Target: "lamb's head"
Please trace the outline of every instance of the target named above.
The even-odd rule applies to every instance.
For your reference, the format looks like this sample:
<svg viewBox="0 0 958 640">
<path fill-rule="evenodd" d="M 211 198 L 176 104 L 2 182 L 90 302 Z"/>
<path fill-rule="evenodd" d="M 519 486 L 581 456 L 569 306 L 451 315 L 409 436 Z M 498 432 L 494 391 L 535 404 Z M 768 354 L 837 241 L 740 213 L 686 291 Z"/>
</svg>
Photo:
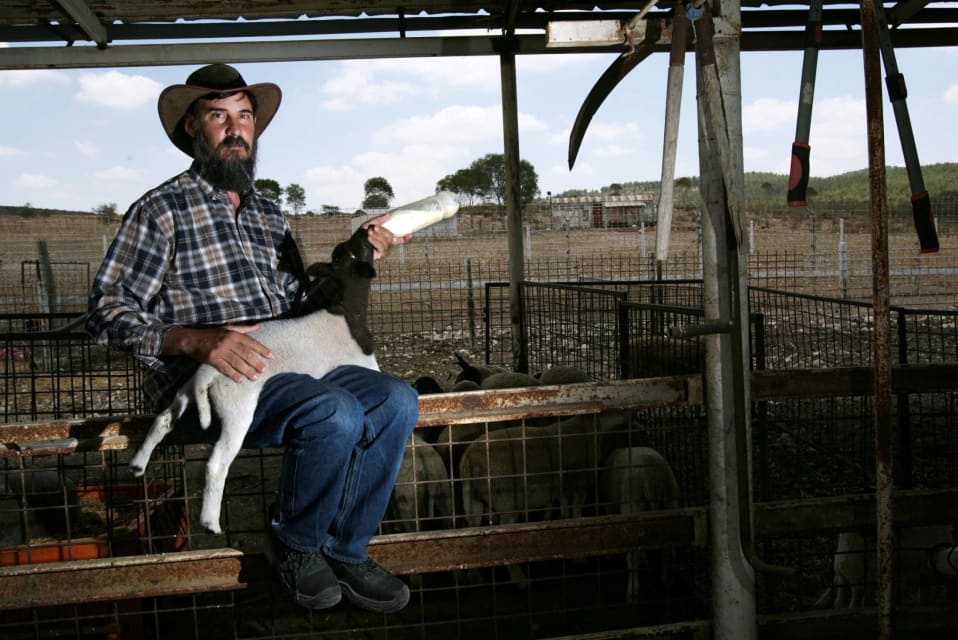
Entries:
<svg viewBox="0 0 958 640">
<path fill-rule="evenodd" d="M 366 354 L 374 353 L 373 339 L 367 324 L 367 308 L 371 281 L 376 272 L 372 265 L 373 249 L 367 238 L 366 229 L 360 228 L 348 241 L 338 244 L 332 253 L 332 263 L 316 263 L 307 268 L 308 284 L 301 290 L 291 315 L 295 317 L 309 314 L 324 309 L 331 314 L 344 316 L 353 338 Z"/>
<path fill-rule="evenodd" d="M 301 286 L 291 310 L 283 317 L 299 317 L 323 309 L 328 309 L 331 313 L 344 314 L 343 307 L 356 309 L 361 307 L 364 318 L 369 282 L 375 275 L 375 270 L 372 265 L 373 255 L 373 248 L 366 238 L 366 229 L 359 229 L 348 241 L 341 243 L 334 248 L 332 255 L 332 262 L 320 262 L 312 264 L 306 271 L 305 283 Z M 348 294 L 351 290 L 356 299 L 347 305 L 345 298 Z"/>
</svg>

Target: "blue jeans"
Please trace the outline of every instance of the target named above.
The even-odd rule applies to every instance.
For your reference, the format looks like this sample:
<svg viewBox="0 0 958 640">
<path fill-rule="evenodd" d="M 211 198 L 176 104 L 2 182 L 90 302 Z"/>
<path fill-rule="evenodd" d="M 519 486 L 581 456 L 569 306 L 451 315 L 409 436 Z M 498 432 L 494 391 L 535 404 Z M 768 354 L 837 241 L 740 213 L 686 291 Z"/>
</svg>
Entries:
<svg viewBox="0 0 958 640">
<path fill-rule="evenodd" d="M 328 557 L 355 564 L 366 560 L 366 545 L 375 533 L 385 513 L 407 443 L 418 419 L 417 393 L 410 384 L 387 374 L 352 365 L 337 368 L 319 380 L 304 374 L 284 373 L 269 379 L 262 389 L 254 418 L 244 442 L 244 448 L 285 447 L 276 500 L 271 509 L 271 526 L 275 535 L 289 548 L 306 552 L 322 550 Z M 215 421 L 203 439 L 214 438 L 219 429 Z M 182 422 L 196 415 L 194 409 L 183 416 Z"/>
</svg>

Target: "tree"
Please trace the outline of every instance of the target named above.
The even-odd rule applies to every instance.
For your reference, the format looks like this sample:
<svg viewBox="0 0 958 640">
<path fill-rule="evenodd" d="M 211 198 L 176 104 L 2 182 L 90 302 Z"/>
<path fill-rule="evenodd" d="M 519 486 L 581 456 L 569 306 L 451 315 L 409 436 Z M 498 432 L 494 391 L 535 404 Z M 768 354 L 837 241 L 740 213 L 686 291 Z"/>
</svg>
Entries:
<svg viewBox="0 0 958 640">
<path fill-rule="evenodd" d="M 472 199 L 488 202 L 494 202 L 500 206 L 504 204 L 506 191 L 506 176 L 504 154 L 488 154 L 476 160 L 467 168 L 445 177 L 437 183 L 437 188 L 449 190 Z M 532 164 L 525 160 L 520 160 L 519 172 L 520 192 L 520 207 L 524 207 L 539 196 L 538 177 Z"/>
<path fill-rule="evenodd" d="M 460 204 L 474 204 L 478 201 L 482 201 L 482 191 L 480 187 L 481 177 L 478 172 L 471 168 L 459 169 L 455 174 L 450 174 L 441 179 L 437 184 L 437 191 L 449 191 L 457 194 Z"/>
<path fill-rule="evenodd" d="M 272 179 L 256 179 L 254 182 L 254 188 L 264 196 L 279 203 L 281 200 L 282 190 L 278 182 Z"/>
<path fill-rule="evenodd" d="M 295 183 L 291 183 L 285 188 L 284 193 L 287 205 L 291 208 L 294 215 L 298 215 L 305 207 L 305 191 L 303 187 Z"/>
<path fill-rule="evenodd" d="M 365 196 L 362 203 L 362 209 L 386 209 L 394 196 L 393 189 L 385 177 L 374 177 L 367 180 L 364 185 Z"/>
</svg>

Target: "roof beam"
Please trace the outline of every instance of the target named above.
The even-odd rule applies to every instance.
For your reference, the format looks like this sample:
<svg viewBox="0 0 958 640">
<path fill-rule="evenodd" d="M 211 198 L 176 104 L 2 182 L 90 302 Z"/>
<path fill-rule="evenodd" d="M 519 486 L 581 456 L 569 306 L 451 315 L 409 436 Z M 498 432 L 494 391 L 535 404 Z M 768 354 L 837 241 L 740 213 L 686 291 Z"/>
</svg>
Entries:
<svg viewBox="0 0 958 640">
<path fill-rule="evenodd" d="M 91 46 L 53 47 L 0 47 L 0 69 L 97 68 L 143 66 L 166 66 L 204 64 L 212 60 L 228 60 L 232 63 L 456 56 L 499 55 L 500 47 L 495 46 L 500 36 L 451 36 L 437 37 L 305 40 L 301 41 L 231 42 L 110 46 L 102 50 Z M 741 41 L 741 51 L 798 51 L 803 48 L 804 32 L 744 32 Z M 895 47 L 958 46 L 958 27 L 930 29 L 896 29 Z M 582 47 L 557 49 L 546 47 L 545 36 L 538 35 L 519 35 L 514 38 L 516 54 L 621 53 L 623 46 Z M 822 50 L 861 49 L 861 36 L 858 30 L 828 31 L 823 34 Z M 663 44 L 655 51 L 668 52 L 668 44 Z"/>
<path fill-rule="evenodd" d="M 91 10 L 84 0 L 52 0 L 57 4 L 76 22 L 87 35 L 91 41 L 95 42 L 99 49 L 105 49 L 109 40 L 108 41 L 107 31 L 105 27 Z"/>
</svg>

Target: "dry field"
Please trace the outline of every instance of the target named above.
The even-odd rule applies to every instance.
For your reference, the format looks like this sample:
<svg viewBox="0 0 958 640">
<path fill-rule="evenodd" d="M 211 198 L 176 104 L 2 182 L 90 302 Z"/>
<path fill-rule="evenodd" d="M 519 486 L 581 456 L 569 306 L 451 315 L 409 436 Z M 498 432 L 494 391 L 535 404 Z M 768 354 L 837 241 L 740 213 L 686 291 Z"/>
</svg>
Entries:
<svg viewBox="0 0 958 640">
<path fill-rule="evenodd" d="M 476 359 L 481 358 L 482 339 L 473 344 L 464 338 L 465 295 L 456 289 L 464 279 L 463 263 L 468 260 L 476 288 L 486 281 L 508 280 L 508 246 L 502 218 L 463 210 L 458 217 L 458 237 L 418 237 L 376 266 L 380 273 L 377 284 L 392 289 L 374 303 L 372 322 L 380 339 L 378 347 L 383 368 L 410 381 L 427 374 L 446 382 L 457 372 L 451 350 L 465 348 Z M 839 232 L 843 226 L 849 265 L 849 297 L 867 300 L 871 293 L 870 262 L 871 236 L 863 218 L 843 221 L 821 214 L 814 218 L 802 209 L 783 217 L 752 212 L 753 251 L 750 256 L 751 284 L 838 297 Z M 56 289 L 64 311 L 83 312 L 87 285 L 116 229 L 117 220 L 104 220 L 90 213 L 27 217 L 0 215 L 0 313 L 42 311 L 37 265 L 41 241 L 57 270 Z M 524 255 L 527 277 L 534 279 L 647 279 L 654 276 L 655 227 L 566 230 L 548 218 L 544 209 L 530 208 L 524 228 Z M 956 253 L 943 229 L 941 253 L 920 255 L 910 221 L 894 221 L 889 237 L 893 271 L 909 275 L 892 277 L 893 302 L 913 305 L 916 292 L 928 298 L 922 304 L 946 309 L 956 306 L 953 274 Z M 350 234 L 349 217 L 294 217 L 291 222 L 307 262 L 326 259 L 333 245 Z M 694 212 L 679 212 L 674 222 L 667 276 L 673 278 L 700 278 L 698 218 Z"/>
</svg>

